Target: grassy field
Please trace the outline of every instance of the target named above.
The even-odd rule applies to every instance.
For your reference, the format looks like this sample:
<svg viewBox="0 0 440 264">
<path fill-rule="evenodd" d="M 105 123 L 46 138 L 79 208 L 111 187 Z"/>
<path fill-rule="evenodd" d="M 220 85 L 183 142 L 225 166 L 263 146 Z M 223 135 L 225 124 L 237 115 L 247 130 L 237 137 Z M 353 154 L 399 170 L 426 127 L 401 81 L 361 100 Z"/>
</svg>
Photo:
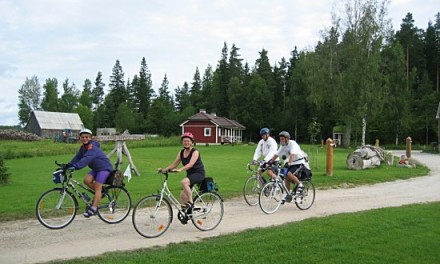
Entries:
<svg viewBox="0 0 440 264">
<path fill-rule="evenodd" d="M 52 150 L 55 155 L 48 153 L 30 158 L 8 159 L 5 163 L 11 176 L 11 183 L 0 187 L 0 221 L 4 221 L 35 217 L 35 204 L 40 195 L 45 191 L 57 186 L 52 181 L 52 173 L 56 167 L 54 161 L 69 162 L 79 145 L 65 144 L 58 144 L 46 142 L 47 148 Z M 334 175 L 330 177 L 325 175 L 326 163 L 326 149 L 317 146 L 303 145 L 303 149 L 309 154 L 313 173 L 313 181 L 318 189 L 349 187 L 364 184 L 369 184 L 413 177 L 427 174 L 428 168 L 410 169 L 383 165 L 378 168 L 359 171 L 348 170 L 345 163 L 347 155 L 354 150 L 340 148 L 334 149 Z M 200 150 L 208 175 L 214 177 L 219 187 L 220 194 L 225 198 L 241 196 L 244 182 L 249 175 L 245 166 L 252 158 L 255 146 L 242 145 L 197 146 Z M 173 161 L 181 146 L 168 146 L 173 142 L 162 142 L 148 146 L 135 142 L 128 146 L 135 165 L 140 172 L 141 176 L 133 176 L 130 182 L 126 182 L 126 187 L 129 191 L 134 203 L 142 197 L 156 192 L 161 185 L 161 178 L 156 172 L 158 168 L 167 166 Z M 177 194 L 180 189 L 179 181 L 186 174 L 175 174 L 169 182 L 170 189 Z M 18 149 L 26 154 L 26 148 L 21 145 L 28 145 L 27 151 L 44 147 L 36 142 L 22 144 L 15 142 L 14 152 Z M 88 170 L 84 169 L 75 172 L 75 178 L 82 181 Z M 114 145 L 106 144 L 103 148 L 109 153 Z M 127 166 L 128 160 L 124 156 L 123 170 Z M 84 204 L 79 204 L 84 209 Z M 58 154 L 68 152 L 70 154 Z M 116 159 L 114 154 L 112 161 Z"/>
<path fill-rule="evenodd" d="M 435 264 L 440 263 L 440 226 L 437 222 L 440 218 L 440 202 L 431 204 L 411 205 L 395 208 L 380 209 L 356 213 L 342 214 L 321 218 L 316 218 L 269 228 L 260 228 L 214 238 L 205 239 L 199 242 L 187 242 L 160 247 L 126 252 L 108 253 L 95 257 L 60 261 L 49 263 L 106 263 L 110 264 L 123 263 L 131 264 L 140 263 L 170 263 L 299 263 L 390 263 L 409 264 L 416 263 Z"/>
<path fill-rule="evenodd" d="M 219 237 L 205 239 L 200 242 L 187 242 L 149 249 L 114 253 L 106 253 L 97 257 L 77 259 L 52 263 L 168 263 L 290 263 L 294 262 L 303 263 L 440 263 L 440 229 L 440 202 L 430 204 L 412 205 L 316 218 L 269 228 L 259 228 Z M 11 176 L 11 184 L 0 185 L 0 221 L 4 221 L 28 218 L 35 218 L 34 207 L 39 196 L 45 191 L 57 186 L 51 181 L 52 173 L 55 168 L 54 161 L 68 162 L 77 149 L 78 145 L 46 143 L 32 143 L 2 142 L 1 156 L 8 152 L 11 157 L 4 161 Z M 383 165 L 378 168 L 359 171 L 348 170 L 345 163 L 348 156 L 354 149 L 334 149 L 334 175 L 330 177 L 325 175 L 326 163 L 326 149 L 315 146 L 302 145 L 303 149 L 309 154 L 313 173 L 313 180 L 318 190 L 330 188 L 344 188 L 365 184 L 370 184 L 425 175 L 430 171 L 426 168 L 409 169 Z M 248 175 L 245 165 L 251 160 L 255 146 L 241 145 L 197 146 L 200 150 L 208 175 L 213 176 L 219 186 L 221 195 L 226 198 L 241 196 L 243 184 Z M 157 168 L 166 166 L 173 161 L 180 147 L 176 145 L 174 140 L 161 142 L 151 145 L 135 142 L 129 144 L 129 149 L 141 176 L 134 176 L 126 185 L 134 202 L 146 195 L 156 192 L 161 184 L 161 178 L 156 172 Z M 179 183 L 184 174 L 173 174 L 169 184 L 171 189 L 177 194 L 180 189 Z M 88 169 L 75 172 L 75 178 L 82 180 Z M 104 143 L 103 148 L 108 153 L 115 145 Z M 128 160 L 124 156 L 123 170 L 127 165 Z"/>
</svg>

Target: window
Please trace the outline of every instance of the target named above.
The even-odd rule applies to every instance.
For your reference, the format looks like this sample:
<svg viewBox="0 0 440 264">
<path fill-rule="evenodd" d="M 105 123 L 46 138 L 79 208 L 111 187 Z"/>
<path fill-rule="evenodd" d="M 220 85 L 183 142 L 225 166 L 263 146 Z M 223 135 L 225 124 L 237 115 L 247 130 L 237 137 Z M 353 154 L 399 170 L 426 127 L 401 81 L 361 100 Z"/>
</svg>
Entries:
<svg viewBox="0 0 440 264">
<path fill-rule="evenodd" d="M 211 128 L 205 128 L 204 131 L 204 136 L 208 137 L 211 136 Z"/>
</svg>

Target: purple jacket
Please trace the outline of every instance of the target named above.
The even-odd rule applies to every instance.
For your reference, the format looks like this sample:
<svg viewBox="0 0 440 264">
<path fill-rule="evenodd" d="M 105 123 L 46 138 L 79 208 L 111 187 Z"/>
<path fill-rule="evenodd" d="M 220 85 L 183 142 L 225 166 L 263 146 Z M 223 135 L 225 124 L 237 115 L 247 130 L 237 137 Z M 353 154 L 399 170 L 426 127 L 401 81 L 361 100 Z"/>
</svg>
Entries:
<svg viewBox="0 0 440 264">
<path fill-rule="evenodd" d="M 102 171 L 106 170 L 111 172 L 113 169 L 112 165 L 109 159 L 106 155 L 100 148 L 100 144 L 95 141 L 91 141 L 86 145 L 82 145 L 79 150 L 73 158 L 69 163 L 77 170 L 81 169 L 88 165 L 92 170 L 97 171 Z"/>
</svg>

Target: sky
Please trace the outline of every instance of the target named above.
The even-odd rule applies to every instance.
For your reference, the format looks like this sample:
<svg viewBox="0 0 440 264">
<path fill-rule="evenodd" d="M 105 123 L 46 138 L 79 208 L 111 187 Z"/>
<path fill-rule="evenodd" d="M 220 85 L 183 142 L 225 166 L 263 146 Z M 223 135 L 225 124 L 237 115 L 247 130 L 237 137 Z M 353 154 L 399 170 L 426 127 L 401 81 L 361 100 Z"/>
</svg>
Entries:
<svg viewBox="0 0 440 264">
<path fill-rule="evenodd" d="M 343 7 L 334 4 L 344 1 L 324 0 L 307 1 L 299 0 L 125 0 L 0 0 L 0 125 L 18 125 L 18 91 L 28 77 L 37 76 L 41 88 L 48 78 L 57 78 L 58 90 L 62 94 L 62 83 L 68 78 L 80 91 L 86 79 L 94 81 L 99 71 L 103 74 L 103 82 L 107 85 L 114 65 L 119 59 L 126 81 L 139 73 L 141 60 L 144 56 L 153 81 L 153 88 L 157 91 L 166 75 L 169 81 L 170 92 L 185 82 L 191 83 L 197 67 L 202 75 L 208 64 L 215 69 L 225 41 L 230 49 L 233 43 L 239 50 L 240 57 L 252 67 L 262 49 L 267 50 L 272 65 L 284 58 L 288 59 L 295 46 L 300 50 L 311 50 L 321 38 L 321 32 L 331 26 L 331 11 L 338 11 Z M 388 15 L 394 30 L 398 30 L 403 19 L 408 12 L 412 13 L 417 27 L 426 30 L 429 21 L 434 21 L 436 12 L 440 12 L 439 0 L 390 0 L 388 7 Z"/>
</svg>

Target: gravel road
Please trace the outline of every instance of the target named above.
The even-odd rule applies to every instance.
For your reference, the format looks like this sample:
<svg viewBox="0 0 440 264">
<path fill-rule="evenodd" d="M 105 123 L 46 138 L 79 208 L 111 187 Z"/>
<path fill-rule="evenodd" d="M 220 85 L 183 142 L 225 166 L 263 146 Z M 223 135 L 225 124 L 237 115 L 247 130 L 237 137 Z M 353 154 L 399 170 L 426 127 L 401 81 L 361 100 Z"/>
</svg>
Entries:
<svg viewBox="0 0 440 264">
<path fill-rule="evenodd" d="M 50 230 L 42 226 L 37 219 L 0 223 L 0 264 L 38 263 L 54 260 L 98 255 L 107 252 L 129 250 L 159 246 L 186 241 L 194 241 L 207 237 L 218 236 L 257 227 L 264 227 L 302 220 L 313 217 L 320 217 L 347 212 L 353 212 L 385 207 L 395 207 L 408 204 L 440 201 L 440 155 L 413 152 L 412 156 L 427 165 L 431 170 L 430 175 L 411 179 L 345 189 L 317 190 L 315 203 L 309 210 L 299 211 L 293 203 L 283 205 L 274 215 L 265 215 L 258 206 L 252 207 L 248 206 L 241 197 L 224 201 L 225 213 L 222 223 L 214 231 L 202 232 L 197 230 L 191 223 L 183 225 L 175 218 L 168 231 L 159 238 L 151 239 L 144 238 L 137 234 L 132 225 L 130 216 L 120 224 L 114 225 L 105 224 L 97 216 L 88 220 L 78 215 L 70 226 L 61 230 Z M 393 151 L 394 155 L 399 156 L 405 152 Z"/>
</svg>

